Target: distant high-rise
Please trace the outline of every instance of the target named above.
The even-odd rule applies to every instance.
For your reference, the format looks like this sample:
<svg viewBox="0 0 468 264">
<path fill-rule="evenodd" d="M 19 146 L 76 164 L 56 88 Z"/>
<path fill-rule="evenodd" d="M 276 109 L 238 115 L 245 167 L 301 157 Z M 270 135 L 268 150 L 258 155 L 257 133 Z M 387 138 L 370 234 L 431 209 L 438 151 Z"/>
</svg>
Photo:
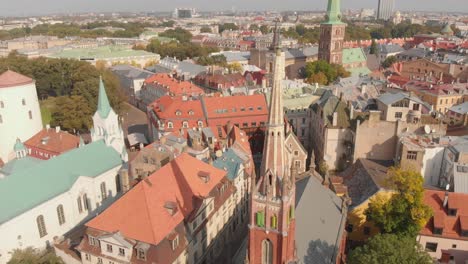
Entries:
<svg viewBox="0 0 468 264">
<path fill-rule="evenodd" d="M 378 3 L 378 12 L 377 17 L 378 19 L 389 20 L 392 16 L 394 12 L 395 1 L 393 0 L 379 0 Z"/>
<path fill-rule="evenodd" d="M 199 16 L 194 8 L 176 8 L 173 13 L 173 18 L 191 18 Z"/>
</svg>

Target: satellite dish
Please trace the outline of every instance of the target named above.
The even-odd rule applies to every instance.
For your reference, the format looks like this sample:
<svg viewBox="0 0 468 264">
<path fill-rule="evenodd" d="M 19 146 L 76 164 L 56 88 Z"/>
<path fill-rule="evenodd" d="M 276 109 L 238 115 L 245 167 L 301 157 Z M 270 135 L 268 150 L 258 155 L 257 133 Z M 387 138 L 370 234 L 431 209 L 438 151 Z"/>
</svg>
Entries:
<svg viewBox="0 0 468 264">
<path fill-rule="evenodd" d="M 431 128 L 427 125 L 425 125 L 424 128 L 424 130 L 426 134 L 430 134 L 431 132 Z"/>
</svg>

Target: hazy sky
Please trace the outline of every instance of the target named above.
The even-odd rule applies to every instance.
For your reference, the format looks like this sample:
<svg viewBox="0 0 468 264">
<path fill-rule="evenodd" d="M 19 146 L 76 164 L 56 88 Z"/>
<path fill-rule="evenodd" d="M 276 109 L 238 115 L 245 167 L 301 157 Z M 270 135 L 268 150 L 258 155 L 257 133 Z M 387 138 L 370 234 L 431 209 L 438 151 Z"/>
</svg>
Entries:
<svg viewBox="0 0 468 264">
<path fill-rule="evenodd" d="M 100 12 L 109 11 L 170 11 L 177 7 L 193 7 L 199 10 L 213 11 L 214 10 L 225 10 L 233 8 L 239 10 L 324 10 L 326 6 L 327 0 L 173 0 L 169 1 L 165 0 L 0 0 L 0 15 L 6 16 L 11 15 L 22 15 L 52 13 L 75 12 L 83 12 L 96 11 Z M 396 9 L 401 10 L 453 11 L 468 12 L 468 7 L 467 0 L 396 0 Z M 376 8 L 378 0 L 342 0 L 343 8 Z"/>
</svg>

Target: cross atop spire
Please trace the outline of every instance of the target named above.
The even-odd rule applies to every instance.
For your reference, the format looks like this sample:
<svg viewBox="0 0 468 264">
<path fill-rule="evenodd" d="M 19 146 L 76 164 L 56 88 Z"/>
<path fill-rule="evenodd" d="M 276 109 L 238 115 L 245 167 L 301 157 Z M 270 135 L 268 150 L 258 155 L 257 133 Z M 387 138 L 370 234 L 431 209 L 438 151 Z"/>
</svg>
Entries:
<svg viewBox="0 0 468 264">
<path fill-rule="evenodd" d="M 100 76 L 99 90 L 99 94 L 98 101 L 97 111 L 101 117 L 102 118 L 107 118 L 111 110 L 111 107 L 106 93 L 104 84 L 102 78 L 102 76 Z"/>
<path fill-rule="evenodd" d="M 325 24 L 342 24 L 342 20 L 341 22 L 342 16 L 341 11 L 340 0 L 329 0 L 328 3 L 326 19 Z"/>
<path fill-rule="evenodd" d="M 278 17 L 276 20 L 275 18 L 275 23 L 273 40 L 271 48 L 271 50 L 275 50 L 274 51 L 281 49 L 281 42 L 280 38 L 281 34 L 281 27 L 279 27 L 280 20 Z"/>
</svg>

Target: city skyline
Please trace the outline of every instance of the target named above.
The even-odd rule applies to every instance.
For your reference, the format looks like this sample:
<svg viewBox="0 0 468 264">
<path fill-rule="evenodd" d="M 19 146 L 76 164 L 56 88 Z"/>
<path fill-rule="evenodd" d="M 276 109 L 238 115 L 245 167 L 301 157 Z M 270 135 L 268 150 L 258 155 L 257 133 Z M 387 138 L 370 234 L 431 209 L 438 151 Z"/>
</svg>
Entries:
<svg viewBox="0 0 468 264">
<path fill-rule="evenodd" d="M 112 1 L 112 3 L 108 0 L 93 1 L 87 0 L 78 2 L 69 0 L 60 1 L 56 0 L 45 0 L 40 2 L 29 0 L 12 1 L 8 6 L 3 6 L 0 12 L 0 16 L 19 16 L 38 15 L 62 13 L 107 12 L 138 12 L 142 11 L 159 12 L 167 12 L 172 10 L 177 7 L 192 7 L 202 11 L 214 11 L 229 10 L 233 9 L 241 11 L 246 11 L 250 10 L 255 11 L 273 10 L 282 11 L 293 10 L 316 11 L 325 10 L 326 4 L 325 0 L 310 2 L 312 1 L 299 0 L 289 1 L 287 6 L 282 2 L 272 2 L 264 0 L 256 1 L 252 3 L 246 0 L 239 0 L 235 1 L 231 0 L 213 3 L 207 0 L 192 1 L 184 0 L 180 0 L 174 1 L 169 4 L 158 0 L 154 1 L 142 0 L 134 0 L 130 7 L 127 1 L 119 0 Z M 427 0 L 422 6 L 422 1 L 395 1 L 395 10 L 435 11 L 450 12 L 468 12 L 468 6 L 462 4 L 462 0 L 446 0 L 442 5 L 439 1 L 433 0 Z M 354 1 L 343 1 L 342 5 L 344 9 L 372 8 L 377 10 L 378 0 L 356 0 Z M 25 6 L 30 8 L 25 10 Z"/>
</svg>

